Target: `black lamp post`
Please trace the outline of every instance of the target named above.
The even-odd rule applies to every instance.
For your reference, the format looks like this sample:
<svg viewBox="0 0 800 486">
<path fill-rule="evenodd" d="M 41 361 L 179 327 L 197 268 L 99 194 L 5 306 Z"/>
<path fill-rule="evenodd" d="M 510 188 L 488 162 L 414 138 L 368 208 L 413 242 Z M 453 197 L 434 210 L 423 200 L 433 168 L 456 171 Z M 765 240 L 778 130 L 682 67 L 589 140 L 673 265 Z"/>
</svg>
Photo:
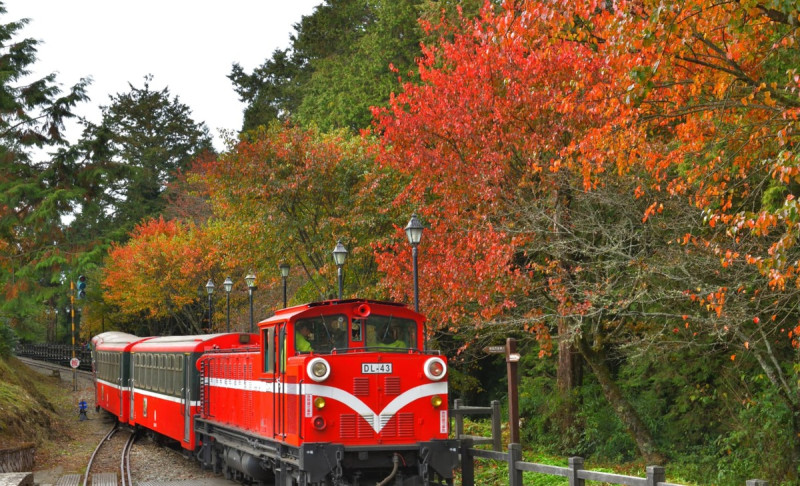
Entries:
<svg viewBox="0 0 800 486">
<path fill-rule="evenodd" d="M 253 294 L 256 289 L 256 277 L 252 271 L 252 270 L 245 276 L 245 280 L 247 284 L 249 293 L 250 317 L 250 332 L 253 333 L 254 331 L 253 308 Z"/>
<path fill-rule="evenodd" d="M 338 272 L 338 299 L 342 301 L 343 289 L 343 270 L 342 268 L 345 262 L 347 255 L 347 250 L 339 239 L 336 246 L 333 251 L 333 256 Z"/>
<path fill-rule="evenodd" d="M 283 285 L 283 307 L 286 308 L 287 306 L 287 278 L 289 274 L 290 269 L 290 265 L 282 261 L 279 265 L 280 272 L 282 277 Z"/>
<path fill-rule="evenodd" d="M 233 281 L 230 277 L 226 277 L 226 278 L 223 284 L 224 288 L 226 292 L 227 310 L 226 319 L 226 332 L 230 332 L 230 293 L 232 289 L 233 285 Z"/>
<path fill-rule="evenodd" d="M 209 315 L 208 313 L 209 319 L 209 332 L 212 328 L 212 311 L 213 313 L 212 304 L 213 306 L 212 300 L 212 296 L 214 292 L 215 286 L 211 278 L 206 285 L 206 290 L 208 295 L 209 311 L 208 309 Z"/>
<path fill-rule="evenodd" d="M 420 242 L 424 228 L 420 221 L 419 221 L 414 213 L 405 228 L 408 240 L 412 247 L 413 288 L 414 294 L 414 307 L 416 312 L 419 312 L 419 300 L 418 277 L 418 246 Z"/>
</svg>

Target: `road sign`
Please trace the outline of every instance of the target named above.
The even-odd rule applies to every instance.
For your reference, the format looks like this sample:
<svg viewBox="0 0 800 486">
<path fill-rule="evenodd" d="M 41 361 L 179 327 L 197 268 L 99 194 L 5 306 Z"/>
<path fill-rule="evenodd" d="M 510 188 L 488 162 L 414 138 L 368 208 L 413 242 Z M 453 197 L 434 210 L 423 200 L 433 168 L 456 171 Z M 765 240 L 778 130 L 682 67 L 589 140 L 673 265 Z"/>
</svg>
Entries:
<svg viewBox="0 0 800 486">
<path fill-rule="evenodd" d="M 77 369 L 80 365 L 80 360 L 77 358 L 72 358 L 70 361 L 70 365 L 73 369 Z"/>
<path fill-rule="evenodd" d="M 504 345 L 495 345 L 493 346 L 487 346 L 483 348 L 483 351 L 488 354 L 505 354 L 506 352 L 506 346 Z"/>
</svg>

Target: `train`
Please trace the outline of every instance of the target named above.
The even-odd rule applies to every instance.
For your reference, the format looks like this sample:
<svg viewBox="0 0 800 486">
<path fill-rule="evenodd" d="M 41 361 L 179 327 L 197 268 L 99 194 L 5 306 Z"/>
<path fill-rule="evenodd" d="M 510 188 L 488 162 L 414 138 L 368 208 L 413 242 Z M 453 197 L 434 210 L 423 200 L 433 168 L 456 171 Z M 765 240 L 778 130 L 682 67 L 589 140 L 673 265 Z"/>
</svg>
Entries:
<svg viewBox="0 0 800 486">
<path fill-rule="evenodd" d="M 91 339 L 96 407 L 114 415 L 119 422 L 169 438 L 206 467 L 229 478 L 249 484 L 312 485 L 452 485 L 459 452 L 458 442 L 450 437 L 448 402 L 448 362 L 440 352 L 426 349 L 424 316 L 399 303 L 359 299 L 324 301 L 284 308 L 259 323 L 257 331 L 184 336 L 140 337 L 122 332 L 105 332 Z"/>
</svg>

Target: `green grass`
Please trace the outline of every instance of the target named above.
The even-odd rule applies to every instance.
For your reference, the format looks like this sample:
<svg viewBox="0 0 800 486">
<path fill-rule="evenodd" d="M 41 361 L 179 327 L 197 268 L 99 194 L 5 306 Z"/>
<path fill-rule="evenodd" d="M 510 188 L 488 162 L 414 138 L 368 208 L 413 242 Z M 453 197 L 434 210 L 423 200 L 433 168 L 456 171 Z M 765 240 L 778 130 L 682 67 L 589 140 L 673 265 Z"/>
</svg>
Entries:
<svg viewBox="0 0 800 486">
<path fill-rule="evenodd" d="M 496 461 L 479 458 L 475 460 L 475 484 L 482 486 L 497 486 L 509 484 L 508 465 L 505 461 Z M 646 465 L 641 461 L 622 464 L 609 464 L 587 459 L 584 465 L 584 469 L 601 472 L 646 478 Z M 528 447 L 523 444 L 523 461 L 533 463 L 564 467 L 568 467 L 568 457 L 554 455 Z M 569 484 L 568 479 L 563 477 L 538 473 L 523 472 L 523 483 L 527 486 L 565 486 Z M 687 466 L 677 463 L 665 466 L 668 482 L 690 486 L 698 485 L 696 481 L 690 480 L 691 473 L 687 474 Z M 485 437 L 491 437 L 491 422 L 487 420 L 464 420 L 464 434 Z M 507 424 L 503 424 L 503 445 L 505 453 L 508 442 Z M 609 483 L 587 481 L 587 485 L 604 485 Z M 487 445 L 480 445 L 475 448 L 492 449 Z M 460 472 L 456 477 L 456 482 L 461 483 Z M 692 469 L 689 465 L 688 472 Z"/>
</svg>

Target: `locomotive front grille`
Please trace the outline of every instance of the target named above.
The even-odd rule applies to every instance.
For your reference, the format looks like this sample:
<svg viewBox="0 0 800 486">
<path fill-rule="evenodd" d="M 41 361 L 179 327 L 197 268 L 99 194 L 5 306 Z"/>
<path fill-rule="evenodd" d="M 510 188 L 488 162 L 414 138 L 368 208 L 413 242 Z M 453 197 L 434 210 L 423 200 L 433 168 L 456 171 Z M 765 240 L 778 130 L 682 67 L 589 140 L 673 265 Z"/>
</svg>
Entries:
<svg viewBox="0 0 800 486">
<path fill-rule="evenodd" d="M 370 387 L 369 378 L 363 377 L 355 377 L 353 383 L 353 394 L 356 396 L 369 396 Z"/>
<path fill-rule="evenodd" d="M 390 376 L 385 378 L 384 385 L 385 394 L 390 395 L 396 395 L 400 394 L 401 390 L 400 382 L 400 378 L 395 376 Z"/>
<path fill-rule="evenodd" d="M 381 429 L 381 433 L 385 438 L 404 437 L 413 437 L 415 432 L 414 427 L 414 417 L 413 413 L 399 413 L 393 416 L 381 416 L 380 418 L 382 427 Z"/>
<path fill-rule="evenodd" d="M 356 437 L 356 414 L 342 414 L 340 417 L 340 438 L 345 439 L 351 439 Z"/>
<path fill-rule="evenodd" d="M 356 414 L 340 414 L 340 438 L 345 439 L 354 439 L 352 438 L 368 439 L 374 437 L 374 431 L 372 427 L 372 421 L 360 416 Z"/>
</svg>

